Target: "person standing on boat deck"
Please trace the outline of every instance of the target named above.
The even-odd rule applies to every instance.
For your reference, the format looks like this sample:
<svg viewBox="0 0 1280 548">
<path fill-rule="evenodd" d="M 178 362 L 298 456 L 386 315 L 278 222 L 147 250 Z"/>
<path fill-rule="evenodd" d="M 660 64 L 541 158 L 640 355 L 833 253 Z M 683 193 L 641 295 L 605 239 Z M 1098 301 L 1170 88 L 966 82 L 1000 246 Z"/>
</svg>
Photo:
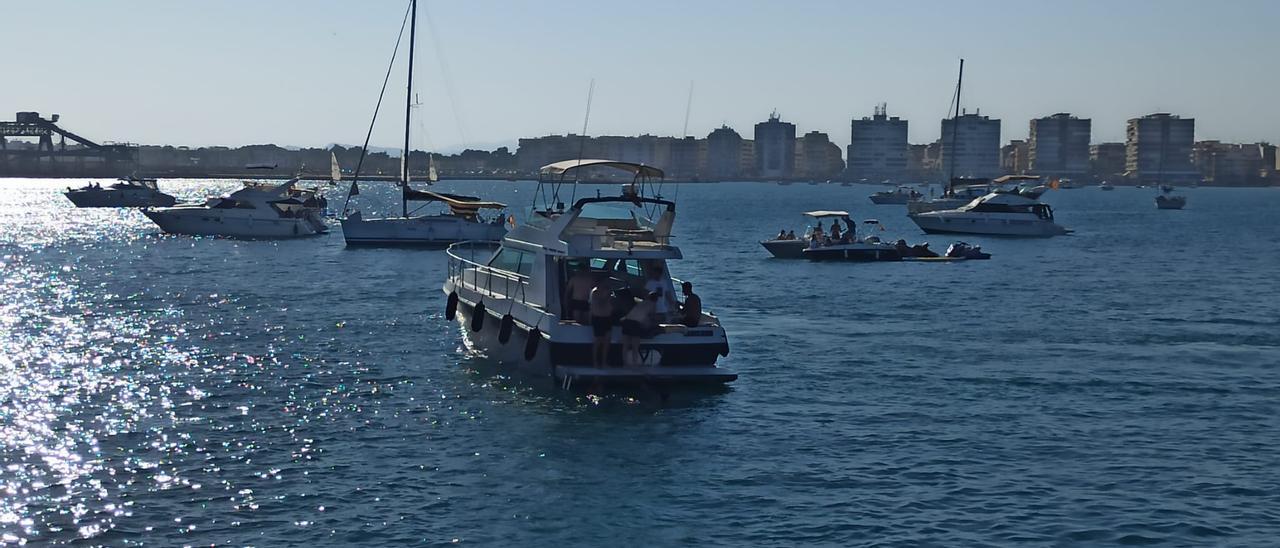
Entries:
<svg viewBox="0 0 1280 548">
<path fill-rule="evenodd" d="M 841 231 L 839 226 L 837 223 L 833 223 L 830 233 L 830 239 L 836 242 L 839 242 L 841 238 Z"/>
<path fill-rule="evenodd" d="M 593 335 L 592 362 L 594 367 L 607 367 L 611 331 L 614 313 L 612 299 L 612 293 L 608 286 L 608 277 L 601 273 L 596 278 L 594 287 L 591 291 L 589 299 L 590 319 Z"/>
<path fill-rule="evenodd" d="M 649 292 L 644 300 L 634 306 L 623 318 L 621 322 L 623 353 L 623 366 L 628 367 L 637 367 L 642 365 L 642 359 L 639 352 L 641 338 L 647 337 L 651 332 L 655 324 L 655 311 L 661 296 L 655 292 Z"/>
<path fill-rule="evenodd" d="M 702 307 L 700 297 L 693 292 L 691 282 L 686 281 L 682 283 L 682 292 L 684 296 L 684 302 L 681 307 L 682 324 L 688 327 L 697 327 L 700 321 L 702 312 Z"/>
<path fill-rule="evenodd" d="M 668 320 L 673 311 L 677 308 L 678 304 L 675 300 L 674 290 L 670 278 L 664 275 L 662 263 L 656 262 L 650 265 L 648 269 L 648 278 L 645 283 L 644 290 L 646 294 L 657 293 L 659 297 L 655 307 L 655 314 L 658 322 L 663 322 Z"/>
<path fill-rule="evenodd" d="M 588 301 L 595 284 L 590 269 L 589 263 L 583 262 L 568 282 L 566 290 L 569 295 L 569 311 L 572 318 L 575 322 L 584 325 L 588 324 L 590 307 Z"/>
</svg>

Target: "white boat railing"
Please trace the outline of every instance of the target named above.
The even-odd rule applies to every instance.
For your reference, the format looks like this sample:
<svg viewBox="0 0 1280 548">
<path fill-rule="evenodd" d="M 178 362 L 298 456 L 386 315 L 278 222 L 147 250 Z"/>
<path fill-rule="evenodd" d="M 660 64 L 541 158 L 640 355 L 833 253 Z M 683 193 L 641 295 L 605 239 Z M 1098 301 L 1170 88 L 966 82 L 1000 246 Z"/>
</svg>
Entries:
<svg viewBox="0 0 1280 548">
<path fill-rule="evenodd" d="M 527 302 L 527 295 L 530 284 L 528 276 L 491 267 L 478 261 L 488 260 L 501 244 L 494 242 L 464 241 L 450 245 L 446 251 L 448 258 L 448 277 L 454 284 L 486 295 L 492 298 L 510 299 L 523 305 L 537 307 Z"/>
</svg>

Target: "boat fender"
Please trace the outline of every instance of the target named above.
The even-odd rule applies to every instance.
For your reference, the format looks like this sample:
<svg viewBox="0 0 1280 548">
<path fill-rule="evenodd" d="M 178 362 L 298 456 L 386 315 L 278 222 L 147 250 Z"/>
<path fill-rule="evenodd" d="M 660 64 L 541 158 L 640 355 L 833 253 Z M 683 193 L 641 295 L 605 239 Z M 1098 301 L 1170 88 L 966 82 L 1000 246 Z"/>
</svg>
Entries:
<svg viewBox="0 0 1280 548">
<path fill-rule="evenodd" d="M 524 354 L 526 361 L 532 361 L 536 355 L 542 336 L 542 334 L 539 328 L 535 327 L 529 334 L 525 345 Z"/>
<path fill-rule="evenodd" d="M 452 292 L 448 295 L 445 313 L 446 319 L 451 321 L 455 318 L 458 305 L 459 298 L 456 292 Z"/>
<path fill-rule="evenodd" d="M 487 314 L 482 300 L 475 305 L 471 325 L 472 332 L 479 332 L 483 329 L 485 317 Z"/>
<path fill-rule="evenodd" d="M 502 344 L 509 342 L 514 326 L 514 319 L 512 315 L 508 313 L 502 317 L 498 336 L 498 341 Z"/>
<path fill-rule="evenodd" d="M 726 338 L 722 345 L 720 350 L 719 355 L 723 357 L 727 357 L 730 352 L 730 347 L 727 338 Z"/>
</svg>

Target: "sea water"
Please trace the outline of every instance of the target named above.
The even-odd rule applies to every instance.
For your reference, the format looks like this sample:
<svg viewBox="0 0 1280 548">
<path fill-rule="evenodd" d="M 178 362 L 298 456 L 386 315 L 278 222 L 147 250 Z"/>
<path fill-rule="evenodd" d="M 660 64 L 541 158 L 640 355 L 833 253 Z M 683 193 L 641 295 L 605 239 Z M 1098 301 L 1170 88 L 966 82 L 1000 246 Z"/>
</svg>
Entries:
<svg viewBox="0 0 1280 548">
<path fill-rule="evenodd" d="M 444 319 L 443 251 L 344 248 L 340 228 L 311 239 L 252 241 L 163 235 L 136 210 L 75 209 L 59 192 L 87 181 L 2 180 L 0 202 L 0 530 L 4 542 L 128 545 L 489 545 L 512 546 L 1080 545 L 1121 544 L 1274 546 L 1280 530 L 1280 189 L 1188 189 L 1185 211 L 1157 211 L 1149 189 L 1051 191 L 1044 197 L 1071 235 L 1047 239 L 961 238 L 993 254 L 992 260 L 955 263 L 820 264 L 772 259 L 758 243 L 784 229 L 804 231 L 806 209 L 842 209 L 883 222 L 885 238 L 929 242 L 939 252 L 958 237 L 925 236 L 906 218 L 903 206 L 873 206 L 866 197 L 880 187 L 749 183 L 666 185 L 660 192 L 679 201 L 674 238 L 686 257 L 670 266 L 674 275 L 689 281 L 728 330 L 732 353 L 721 362 L 742 376 L 726 390 L 656 395 L 564 392 L 548 380 L 513 374 L 466 347 L 460 326 Z M 452 182 L 438 188 L 507 202 L 522 221 L 534 199 L 533 183 Z M 365 183 L 353 203 L 369 216 L 399 209 L 390 184 Z M 237 187 L 230 182 L 161 180 L 160 187 L 190 201 Z M 618 191 L 615 185 L 562 187 L 562 201 Z M 342 208 L 346 184 L 331 191 L 331 206 Z"/>
</svg>

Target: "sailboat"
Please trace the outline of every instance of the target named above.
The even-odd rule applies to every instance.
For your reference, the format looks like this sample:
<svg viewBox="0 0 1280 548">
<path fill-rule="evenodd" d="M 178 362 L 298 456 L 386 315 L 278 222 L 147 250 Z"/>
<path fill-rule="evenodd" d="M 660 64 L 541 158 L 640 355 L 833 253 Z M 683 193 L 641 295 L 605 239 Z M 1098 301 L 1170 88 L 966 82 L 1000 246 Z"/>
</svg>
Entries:
<svg viewBox="0 0 1280 548">
<path fill-rule="evenodd" d="M 1186 204 L 1187 200 L 1185 196 L 1177 195 L 1173 194 L 1174 189 L 1172 186 L 1164 184 L 1157 184 L 1157 186 L 1161 192 L 1155 196 L 1155 202 L 1157 209 L 1168 210 L 1181 210 Z M 1158 183 L 1159 179 L 1163 179 L 1163 170 L 1166 146 L 1167 134 L 1162 136 L 1160 154 L 1160 160 L 1158 166 Z"/>
<path fill-rule="evenodd" d="M 909 214 L 953 209 L 964 205 L 990 192 L 992 188 L 990 179 L 962 177 L 955 177 L 955 150 L 958 137 L 959 119 L 961 115 L 961 97 L 963 78 L 964 59 L 960 60 L 958 77 L 952 105 L 953 115 L 951 150 L 948 154 L 950 167 L 947 183 L 940 197 L 928 199 L 913 199 L 906 202 Z"/>
<path fill-rule="evenodd" d="M 331 152 L 330 179 L 331 183 L 335 184 L 341 181 L 341 171 L 335 153 Z"/>
<path fill-rule="evenodd" d="M 411 185 L 410 156 L 410 125 L 412 111 L 414 52 L 416 33 L 416 0 L 411 0 L 404 145 L 402 152 L 399 186 L 401 191 L 401 216 L 365 219 L 358 209 L 349 213 L 341 220 L 345 242 L 349 246 L 405 246 L 442 248 L 461 241 L 498 241 L 504 236 L 512 218 L 499 211 L 506 208 L 505 204 L 483 200 L 477 197 L 414 189 Z M 445 212 L 417 215 L 418 210 L 433 203 L 446 205 Z M 359 194 L 358 184 L 360 169 L 359 164 L 352 179 L 347 201 Z M 433 162 L 429 158 L 427 184 L 432 184 L 438 179 Z M 484 210 L 498 211 L 486 217 L 480 213 Z M 422 205 L 413 210 L 408 209 L 410 202 Z M 361 161 L 368 147 L 367 139 L 362 151 Z"/>
</svg>

